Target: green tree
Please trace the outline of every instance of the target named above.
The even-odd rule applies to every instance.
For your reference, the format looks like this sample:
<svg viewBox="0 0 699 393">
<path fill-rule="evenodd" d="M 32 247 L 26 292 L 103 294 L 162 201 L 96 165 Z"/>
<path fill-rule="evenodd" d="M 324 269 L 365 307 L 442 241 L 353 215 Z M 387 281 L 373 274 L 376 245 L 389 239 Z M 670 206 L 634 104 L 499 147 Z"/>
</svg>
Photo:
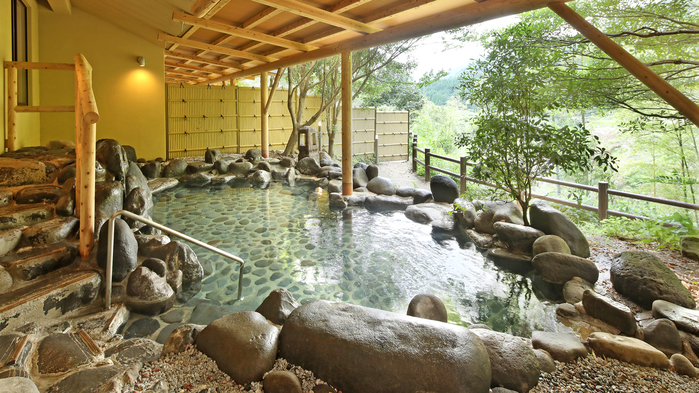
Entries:
<svg viewBox="0 0 699 393">
<path fill-rule="evenodd" d="M 528 23 L 519 23 L 502 30 L 490 33 L 483 42 L 488 55 L 470 65 L 461 76 L 459 90 L 463 99 L 481 109 L 472 121 L 476 129 L 471 133 L 463 133 L 456 139 L 456 145 L 467 147 L 469 159 L 477 163 L 473 173 L 476 178 L 494 183 L 517 201 L 523 209 L 525 224 L 528 224 L 527 212 L 532 196 L 532 187 L 536 177 L 549 175 L 557 169 L 569 172 L 592 169 L 594 165 L 614 170 L 614 159 L 584 127 L 556 127 L 549 119 L 548 111 L 557 107 L 560 94 L 552 82 L 566 74 L 567 70 L 555 68 L 560 59 L 560 54 L 537 46 L 521 44 L 541 35 L 541 28 Z"/>
</svg>

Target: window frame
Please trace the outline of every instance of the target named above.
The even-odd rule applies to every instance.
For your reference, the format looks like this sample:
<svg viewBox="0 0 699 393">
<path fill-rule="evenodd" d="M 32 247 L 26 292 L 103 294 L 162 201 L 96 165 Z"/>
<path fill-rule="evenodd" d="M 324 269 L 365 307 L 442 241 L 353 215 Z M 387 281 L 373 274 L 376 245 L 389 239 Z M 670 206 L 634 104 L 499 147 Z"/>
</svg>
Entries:
<svg viewBox="0 0 699 393">
<path fill-rule="evenodd" d="M 24 1 L 20 0 L 11 0 L 12 57 L 12 61 L 16 61 L 25 62 L 29 61 L 29 30 L 28 26 L 30 9 Z M 30 101 L 29 74 L 29 70 L 25 69 L 18 69 L 17 75 L 18 79 L 17 93 L 17 106 L 28 106 Z"/>
</svg>

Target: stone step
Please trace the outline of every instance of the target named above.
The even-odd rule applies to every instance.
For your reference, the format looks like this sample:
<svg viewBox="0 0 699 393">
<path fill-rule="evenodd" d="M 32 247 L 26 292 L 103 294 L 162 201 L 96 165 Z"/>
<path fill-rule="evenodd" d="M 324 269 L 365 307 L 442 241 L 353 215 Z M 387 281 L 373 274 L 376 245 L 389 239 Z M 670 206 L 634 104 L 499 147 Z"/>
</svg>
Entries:
<svg viewBox="0 0 699 393">
<path fill-rule="evenodd" d="M 51 244 L 63 241 L 74 236 L 78 230 L 79 222 L 78 217 L 70 216 L 66 217 L 57 218 L 34 225 L 24 230 L 22 236 L 28 243 L 34 246 Z"/>
<path fill-rule="evenodd" d="M 7 378 L 16 376 L 29 378 L 29 374 L 26 366 L 32 346 L 32 342 L 28 340 L 29 336 L 20 334 L 12 334 L 0 336 L 0 378 Z"/>
<path fill-rule="evenodd" d="M 20 249 L 18 252 L 10 254 L 0 258 L 0 265 L 6 269 L 17 278 L 28 280 L 33 280 L 38 277 L 72 264 L 75 260 L 78 254 L 78 249 L 76 245 L 66 241 L 47 245 Z"/>
<path fill-rule="evenodd" d="M 83 307 L 91 304 L 98 295 L 101 283 L 101 275 L 97 270 L 78 270 L 66 273 L 60 272 L 55 272 L 42 277 L 25 286 L 7 293 L 0 295 L 0 331 L 10 331 L 31 321 L 37 321 L 47 318 L 56 318 Z"/>
<path fill-rule="evenodd" d="M 46 221 L 52 219 L 54 215 L 54 205 L 43 203 L 38 204 L 20 205 L 11 205 L 0 208 L 0 231 L 24 226 L 28 226 Z"/>
</svg>

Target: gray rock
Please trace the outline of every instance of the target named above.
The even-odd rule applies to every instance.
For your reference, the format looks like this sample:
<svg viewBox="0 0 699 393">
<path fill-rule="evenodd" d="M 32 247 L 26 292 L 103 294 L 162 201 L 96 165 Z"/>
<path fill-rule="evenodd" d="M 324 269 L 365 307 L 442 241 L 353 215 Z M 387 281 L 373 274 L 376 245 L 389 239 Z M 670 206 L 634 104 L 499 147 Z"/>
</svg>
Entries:
<svg viewBox="0 0 699 393">
<path fill-rule="evenodd" d="M 229 164 L 228 169 L 228 173 L 233 174 L 239 176 L 247 176 L 252 169 L 253 168 L 253 164 L 249 162 L 234 162 Z"/>
<path fill-rule="evenodd" d="M 262 170 L 257 170 L 250 175 L 249 178 L 252 182 L 256 183 L 259 187 L 263 188 L 267 186 L 270 182 L 271 180 L 271 176 L 269 172 Z"/>
<path fill-rule="evenodd" d="M 127 145 L 122 145 L 123 148 L 128 161 L 131 162 L 136 162 L 138 159 L 136 151 L 134 147 Z"/>
<path fill-rule="evenodd" d="M 68 376 L 51 386 L 46 393 L 61 393 L 65 392 L 76 393 L 115 392 L 120 392 L 125 382 L 135 382 L 141 367 L 136 365 L 131 366 L 119 365 L 111 365 L 94 368 L 89 368 L 81 370 Z"/>
<path fill-rule="evenodd" d="M 365 170 L 368 166 L 369 165 L 363 162 L 358 162 L 354 164 L 353 168 L 361 168 Z"/>
<path fill-rule="evenodd" d="M 143 188 L 146 192 L 145 197 L 148 202 L 147 207 L 149 210 L 152 206 L 152 196 L 150 188 L 148 186 L 148 181 L 136 163 L 131 162 L 127 173 L 125 191 L 126 196 L 134 189 L 139 187 Z"/>
<path fill-rule="evenodd" d="M 160 357 L 163 345 L 149 339 L 139 338 L 134 338 L 125 340 L 103 352 L 105 358 L 111 358 L 118 362 L 118 364 L 129 365 L 148 363 L 158 360 Z"/>
<path fill-rule="evenodd" d="M 52 374 L 57 374 L 73 370 L 92 361 L 94 356 L 88 351 L 84 351 L 81 345 L 78 344 L 79 339 L 76 334 L 70 334 L 56 333 L 47 336 L 39 343 L 37 350 L 37 357 L 36 364 L 38 372 L 43 375 Z"/>
<path fill-rule="evenodd" d="M 17 393 L 40 393 L 37 387 L 31 379 L 22 377 L 11 377 L 7 378 L 0 379 L 0 392 Z"/>
<path fill-rule="evenodd" d="M 347 207 L 347 203 L 343 198 L 343 196 L 339 193 L 330 193 L 329 196 L 329 207 L 332 209 L 344 209 Z"/>
<path fill-rule="evenodd" d="M 270 164 L 269 163 L 264 161 L 260 161 L 257 165 L 257 169 L 260 170 L 264 171 L 269 172 L 271 173 L 272 169 Z"/>
<path fill-rule="evenodd" d="M 22 230 L 21 228 L 12 229 L 0 232 L 0 258 L 16 248 L 20 241 L 21 240 Z"/>
<path fill-rule="evenodd" d="M 538 360 L 536 354 L 524 338 L 513 336 L 507 334 L 484 329 L 471 329 L 482 341 L 486 348 L 490 359 L 491 369 L 491 386 L 500 386 L 520 392 L 527 392 L 537 385 L 540 372 Z"/>
<path fill-rule="evenodd" d="M 342 182 L 338 180 L 331 180 L 328 185 L 328 192 L 331 193 L 342 193 Z"/>
<path fill-rule="evenodd" d="M 301 384 L 297 376 L 292 371 L 272 371 L 264 376 L 264 389 L 265 393 L 303 393 Z"/>
<path fill-rule="evenodd" d="M 110 182 L 99 182 L 95 184 L 95 233 L 101 235 L 101 229 L 104 224 L 111 216 L 115 212 L 123 209 L 124 191 L 122 184 L 117 181 L 112 181 Z"/>
<path fill-rule="evenodd" d="M 259 313 L 274 324 L 283 325 L 286 320 L 292 311 L 299 307 L 300 305 L 289 291 L 283 288 L 279 288 L 271 292 L 270 293 L 255 311 Z"/>
<path fill-rule="evenodd" d="M 154 318 L 142 318 L 132 322 L 129 326 L 125 329 L 123 334 L 125 339 L 148 337 L 152 335 L 161 328 L 161 326 L 158 320 Z"/>
<path fill-rule="evenodd" d="M 56 214 L 62 216 L 73 216 L 75 208 L 75 191 L 76 179 L 72 178 L 63 183 L 60 197 L 56 203 Z"/>
<path fill-rule="evenodd" d="M 185 172 L 188 174 L 193 174 L 201 172 L 207 172 L 212 170 L 213 168 L 213 164 L 199 161 L 195 161 L 197 162 L 189 162 Z"/>
<path fill-rule="evenodd" d="M 249 159 L 247 160 L 255 161 L 259 160 L 262 156 L 261 150 L 260 149 L 252 148 L 254 149 L 250 149 L 245 153 L 244 158 Z"/>
<path fill-rule="evenodd" d="M 376 392 L 378 387 L 387 393 L 430 391 L 443 393 L 460 392 L 487 392 L 490 385 L 490 363 L 486 349 L 483 344 L 470 330 L 463 327 L 344 303 L 336 303 L 318 300 L 306 304 L 296 309 L 285 322 L 280 339 L 280 355 L 291 363 L 313 371 L 316 377 L 324 380 L 344 392 Z"/>
<path fill-rule="evenodd" d="M 262 380 L 263 375 L 273 367 L 276 358 L 279 333 L 278 329 L 271 324 L 259 312 L 245 311 L 228 315 L 214 321 L 199 333 L 196 340 L 198 349 L 215 361 L 221 370 L 229 375 L 240 385 Z"/>
<path fill-rule="evenodd" d="M 298 171 L 302 174 L 314 176 L 320 172 L 321 168 L 318 162 L 314 158 L 310 157 L 305 157 L 297 162 L 296 167 Z"/>
<path fill-rule="evenodd" d="M 582 303 L 588 315 L 601 320 L 615 327 L 628 336 L 634 336 L 637 328 L 635 317 L 632 311 L 626 306 L 613 300 L 598 294 L 590 289 L 584 291 Z"/>
<path fill-rule="evenodd" d="M 321 169 L 316 175 L 316 177 L 322 178 L 333 179 L 341 179 L 342 177 L 342 170 L 336 167 L 321 167 Z"/>
<path fill-rule="evenodd" d="M 467 229 L 464 231 L 469 238 L 470 238 L 475 245 L 480 248 L 487 249 L 491 248 L 493 243 L 493 239 L 491 235 L 487 234 L 480 233 L 471 229 Z"/>
<path fill-rule="evenodd" d="M 472 203 L 462 199 L 458 198 L 454 201 L 454 206 L 455 214 L 460 225 L 462 229 L 467 229 L 474 228 L 474 223 L 477 216 L 475 207 Z"/>
<path fill-rule="evenodd" d="M 149 180 L 148 186 L 151 190 L 152 194 L 156 194 L 179 185 L 179 180 L 172 178 L 156 178 L 158 179 Z"/>
<path fill-rule="evenodd" d="M 139 216 L 149 219 L 148 211 L 149 205 L 152 205 L 152 197 L 149 199 L 150 190 L 146 185 L 146 188 L 138 187 L 132 190 L 127 196 L 124 202 L 124 209 Z M 139 221 L 126 217 L 124 219 L 131 228 L 137 229 L 143 227 L 145 224 Z"/>
<path fill-rule="evenodd" d="M 368 210 L 377 211 L 406 210 L 408 206 L 412 205 L 412 199 L 408 198 L 403 198 L 395 196 L 375 195 L 369 195 L 364 200 L 364 205 Z"/>
<path fill-rule="evenodd" d="M 439 174 L 432 177 L 430 181 L 430 189 L 435 202 L 442 202 L 453 203 L 459 196 L 459 191 L 458 186 L 454 180 L 444 175 Z"/>
<path fill-rule="evenodd" d="M 492 225 L 496 222 L 505 222 L 523 225 L 522 213 L 514 202 L 495 201 L 488 201 L 483 203 L 475 203 L 477 211 L 477 216 L 474 222 L 474 226 L 477 232 L 491 234 L 495 234 L 495 230 Z"/>
<path fill-rule="evenodd" d="M 152 257 L 160 259 L 166 262 L 169 272 L 175 272 L 180 269 L 183 275 L 182 280 L 182 291 L 177 293 L 177 298 L 181 301 L 189 300 L 193 296 L 200 291 L 202 285 L 203 269 L 196 255 L 189 246 L 178 241 L 172 241 L 162 246 L 153 245 L 147 249 L 140 249 L 141 254 L 147 257 Z"/>
<path fill-rule="evenodd" d="M 24 188 L 16 192 L 14 199 L 17 204 L 25 204 L 42 203 L 42 202 L 55 204 L 61 196 L 61 187 L 51 185 L 46 186 L 33 186 Z"/>
<path fill-rule="evenodd" d="M 575 277 L 564 284 L 563 289 L 563 296 L 567 303 L 574 304 L 581 302 L 583 295 L 584 291 L 589 289 L 593 291 L 593 284 L 590 283 L 584 280 L 579 277 Z"/>
<path fill-rule="evenodd" d="M 579 277 L 591 283 L 595 283 L 599 277 L 599 271 L 596 265 L 589 260 L 572 255 L 552 252 L 544 252 L 536 255 L 532 260 L 532 264 L 547 282 L 562 285 L 571 280 L 575 277 Z"/>
<path fill-rule="evenodd" d="M 361 187 L 366 187 L 369 181 L 369 180 L 364 169 L 362 168 L 353 168 L 353 188 L 355 189 Z"/>
<path fill-rule="evenodd" d="M 130 310 L 147 315 L 158 315 L 168 310 L 174 305 L 175 299 L 175 293 L 164 277 L 159 276 L 158 274 L 143 266 L 139 266 L 129 275 L 126 290 L 127 296 L 126 301 L 126 305 Z"/>
<path fill-rule="evenodd" d="M 207 325 L 215 320 L 216 320 L 234 312 L 230 306 L 220 306 L 209 303 L 202 303 L 197 305 L 196 305 L 192 312 L 189 323 L 201 325 Z"/>
<path fill-rule="evenodd" d="M 221 155 L 221 151 L 214 149 L 208 149 L 207 147 L 207 149 L 204 156 L 205 158 L 205 162 L 211 164 L 213 164 L 220 159 Z"/>
<path fill-rule="evenodd" d="M 229 171 L 230 161 L 225 159 L 220 159 L 216 161 L 215 161 L 213 165 L 213 167 L 220 175 L 227 174 Z"/>
<path fill-rule="evenodd" d="M 292 168 L 296 166 L 296 161 L 291 157 L 282 157 L 280 160 L 279 165 L 284 168 Z"/>
<path fill-rule="evenodd" d="M 381 177 L 375 177 L 368 182 L 366 187 L 368 191 L 372 192 L 379 195 L 385 195 L 390 196 L 395 195 L 395 187 L 391 180 L 387 178 Z"/>
<path fill-rule="evenodd" d="M 341 165 L 333 160 L 331 159 L 321 159 L 319 164 L 320 164 L 321 167 L 332 167 L 341 168 Z"/>
<path fill-rule="evenodd" d="M 585 347 L 574 334 L 552 332 L 534 331 L 532 334 L 532 346 L 536 349 L 542 349 L 549 353 L 553 359 L 562 362 L 568 363 L 573 361 L 578 358 L 585 357 L 588 353 Z"/>
<path fill-rule="evenodd" d="M 59 184 L 63 184 L 68 180 L 76 177 L 76 166 L 75 164 L 71 164 L 61 169 L 57 176 L 58 185 Z"/>
<path fill-rule="evenodd" d="M 688 376 L 693 379 L 697 377 L 697 371 L 689 360 L 684 356 L 680 354 L 673 354 L 670 359 L 671 364 L 676 373 L 680 375 L 684 375 Z"/>
<path fill-rule="evenodd" d="M 124 220 L 117 218 L 114 223 L 114 234 L 113 269 L 112 282 L 120 282 L 124 280 L 130 272 L 136 268 L 137 262 L 138 245 L 133 233 L 128 225 Z M 97 261 L 98 265 L 101 269 L 106 270 L 107 258 L 108 225 L 104 225 L 100 232 L 97 254 Z"/>
<path fill-rule="evenodd" d="M 141 267 L 142 266 L 147 268 L 161 277 L 166 277 L 167 273 L 167 267 L 166 263 L 162 260 L 157 258 L 148 258 L 141 263 Z"/>
<path fill-rule="evenodd" d="M 153 179 L 161 177 L 162 167 L 160 162 L 150 162 L 140 168 L 144 176 L 148 179 Z"/>
<path fill-rule="evenodd" d="M 284 172 L 276 169 L 272 169 L 271 173 L 271 177 L 273 181 L 282 181 L 284 178 Z"/>
<path fill-rule="evenodd" d="M 676 353 L 682 353 L 682 342 L 680 338 L 680 334 L 674 323 L 668 319 L 661 318 L 652 321 L 643 327 L 643 340 L 662 352 L 669 357 Z"/>
<path fill-rule="evenodd" d="M 208 185 L 211 181 L 213 175 L 203 172 L 197 172 L 199 173 L 189 174 L 184 176 L 180 178 L 180 182 L 184 184 L 185 187 L 190 187 L 194 188 L 201 187 Z"/>
<path fill-rule="evenodd" d="M 22 232 L 22 236 L 25 242 L 33 246 L 51 244 L 66 240 L 76 234 L 79 226 L 79 220 L 73 216 L 56 219 L 36 224 L 26 229 Z"/>
<path fill-rule="evenodd" d="M 575 224 L 571 221 L 561 212 L 550 206 L 545 201 L 537 200 L 530 204 L 529 213 L 531 226 L 540 230 L 548 235 L 556 235 L 562 238 L 568 245 L 572 254 L 584 258 L 590 257 L 589 244 L 584 235 Z"/>
<path fill-rule="evenodd" d="M 588 344 L 598 357 L 603 356 L 642 366 L 665 369 L 669 368 L 670 364 L 668 358 L 660 351 L 648 344 L 640 340 L 631 337 L 617 336 L 612 334 L 601 332 L 593 332 L 588 337 Z"/>
<path fill-rule="evenodd" d="M 671 320 L 675 324 L 677 328 L 684 331 L 695 335 L 699 335 L 699 310 L 689 309 L 664 300 L 655 300 L 652 305 L 652 314 L 654 318 L 665 318 Z"/>
<path fill-rule="evenodd" d="M 691 309 L 696 309 L 696 303 L 692 295 L 675 274 L 657 257 L 650 253 L 639 251 L 627 251 L 619 254 L 613 259 L 610 271 L 611 281 L 616 291 L 643 307 L 651 308 L 654 301 L 660 299 Z"/>
<path fill-rule="evenodd" d="M 434 295 L 430 294 L 419 294 L 414 296 L 408 306 L 407 315 L 415 317 L 433 320 L 446 323 L 448 320 L 446 307 L 445 306 L 441 299 Z"/>
<path fill-rule="evenodd" d="M 493 227 L 500 240 L 507 242 L 510 247 L 508 248 L 524 252 L 531 252 L 533 244 L 540 237 L 544 236 L 543 232 L 531 227 L 504 222 L 493 222 Z"/>
<path fill-rule="evenodd" d="M 527 254 L 512 252 L 506 249 L 498 248 L 490 248 L 487 254 L 488 258 L 492 260 L 494 264 L 501 268 L 503 268 L 514 273 L 524 275 L 533 270 L 531 257 Z"/>
<path fill-rule="evenodd" d="M 5 268 L 0 266 L 0 294 L 2 294 L 8 292 L 11 288 L 14 282 L 14 281 L 11 275 Z"/>
<path fill-rule="evenodd" d="M 449 222 L 453 228 L 454 216 L 450 213 L 452 210 L 451 205 L 444 203 L 423 203 L 421 204 L 408 206 L 405 211 L 406 217 L 413 221 L 424 224 L 429 224 L 435 221 L 445 222 Z"/>
<path fill-rule="evenodd" d="M 114 176 L 115 180 L 119 181 L 123 181 L 125 178 L 129 168 L 129 162 L 125 151 L 118 141 L 111 139 L 105 139 L 97 141 L 95 155 L 96 153 L 96 160 L 105 168 L 107 172 Z"/>
<path fill-rule="evenodd" d="M 163 168 L 161 173 L 161 177 L 170 178 L 179 178 L 185 175 L 188 164 L 187 161 L 181 158 L 177 158 L 172 160 Z"/>
<path fill-rule="evenodd" d="M 699 236 L 681 236 L 680 239 L 682 256 L 695 260 L 699 260 Z"/>
<path fill-rule="evenodd" d="M 188 346 L 194 345 L 196 341 L 197 335 L 207 326 L 203 325 L 189 324 L 185 324 L 175 328 L 167 337 L 163 345 L 161 355 L 163 357 L 173 354 L 184 352 Z"/>
<path fill-rule="evenodd" d="M 370 181 L 374 178 L 378 177 L 379 175 L 379 170 L 378 166 L 374 165 L 369 165 L 364 169 L 368 179 Z"/>
<path fill-rule="evenodd" d="M 546 351 L 542 349 L 534 349 L 537 359 L 539 363 L 539 368 L 541 372 L 551 373 L 556 370 L 556 366 L 553 357 Z"/>
<path fill-rule="evenodd" d="M 536 239 L 532 246 L 532 253 L 534 256 L 541 253 L 548 252 L 554 252 L 566 254 L 571 254 L 570 249 L 567 243 L 561 238 L 555 235 L 546 235 Z"/>
</svg>

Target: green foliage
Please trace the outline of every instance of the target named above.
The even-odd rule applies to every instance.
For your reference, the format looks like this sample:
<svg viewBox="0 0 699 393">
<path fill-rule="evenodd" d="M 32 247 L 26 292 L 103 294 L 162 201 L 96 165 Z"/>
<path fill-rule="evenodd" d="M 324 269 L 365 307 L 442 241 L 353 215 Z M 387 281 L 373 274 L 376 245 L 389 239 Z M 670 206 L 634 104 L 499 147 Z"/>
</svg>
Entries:
<svg viewBox="0 0 699 393">
<path fill-rule="evenodd" d="M 686 215 L 675 213 L 673 215 L 650 220 L 640 220 L 621 217 L 610 217 L 595 225 L 592 224 L 584 225 L 583 229 L 586 233 L 590 233 L 619 238 L 623 240 L 632 240 L 640 244 L 656 243 L 659 248 L 668 248 L 678 250 L 680 249 L 680 236 L 689 235 L 697 235 L 699 232 L 694 226 L 692 219 Z"/>
</svg>

